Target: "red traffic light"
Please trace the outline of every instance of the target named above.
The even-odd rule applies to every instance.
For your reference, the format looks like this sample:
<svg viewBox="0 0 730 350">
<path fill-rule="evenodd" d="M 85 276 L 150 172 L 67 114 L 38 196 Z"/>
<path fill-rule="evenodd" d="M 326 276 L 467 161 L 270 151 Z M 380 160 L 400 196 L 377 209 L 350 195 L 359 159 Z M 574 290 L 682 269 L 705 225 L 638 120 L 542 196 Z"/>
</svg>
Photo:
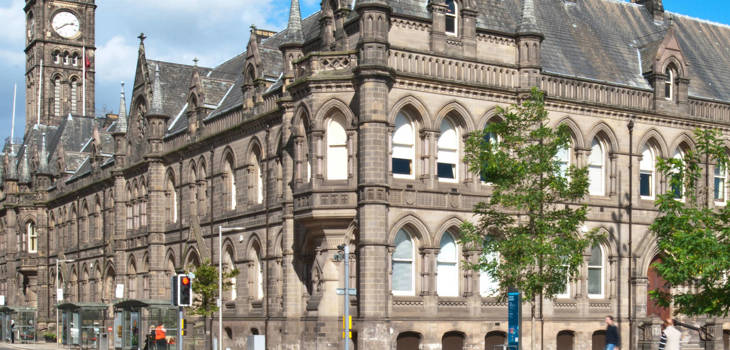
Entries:
<svg viewBox="0 0 730 350">
<path fill-rule="evenodd" d="M 190 280 L 189 277 L 185 277 L 187 276 L 183 277 L 182 278 L 181 283 L 184 285 L 188 285 L 190 284 Z"/>
</svg>

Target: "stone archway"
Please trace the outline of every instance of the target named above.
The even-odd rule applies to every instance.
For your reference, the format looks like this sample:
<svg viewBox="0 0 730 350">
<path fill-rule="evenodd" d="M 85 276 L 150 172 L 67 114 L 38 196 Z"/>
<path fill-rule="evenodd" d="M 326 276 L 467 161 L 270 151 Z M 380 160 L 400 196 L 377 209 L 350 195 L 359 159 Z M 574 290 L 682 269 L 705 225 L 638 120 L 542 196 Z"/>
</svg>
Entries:
<svg viewBox="0 0 730 350">
<path fill-rule="evenodd" d="M 648 280 L 647 291 L 658 290 L 669 292 L 669 288 L 668 283 L 661 277 L 656 269 L 653 265 L 657 262 L 661 262 L 661 257 L 655 256 L 652 260 L 647 271 L 647 276 Z M 663 320 L 670 317 L 670 309 L 668 308 L 660 307 L 651 297 L 647 292 L 647 317 L 658 317 Z"/>
</svg>

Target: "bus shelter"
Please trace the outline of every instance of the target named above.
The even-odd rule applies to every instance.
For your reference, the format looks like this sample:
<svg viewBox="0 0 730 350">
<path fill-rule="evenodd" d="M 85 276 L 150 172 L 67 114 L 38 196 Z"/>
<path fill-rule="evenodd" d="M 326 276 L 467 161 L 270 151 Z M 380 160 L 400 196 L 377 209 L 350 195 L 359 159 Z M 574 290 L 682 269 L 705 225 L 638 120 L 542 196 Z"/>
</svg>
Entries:
<svg viewBox="0 0 730 350">
<path fill-rule="evenodd" d="M 152 300 L 127 299 L 118 301 L 114 305 L 114 350 L 162 350 L 175 349 L 178 335 L 178 309 L 171 304 L 170 300 Z M 164 334 L 161 340 L 156 339 L 156 331 Z"/>
<path fill-rule="evenodd" d="M 20 307 L 2 306 L 0 309 L 0 339 L 9 342 L 11 338 L 11 321 L 15 321 L 15 341 L 23 343 L 32 342 L 36 341 L 36 308 L 28 307 Z"/>
<path fill-rule="evenodd" d="M 66 346 L 83 349 L 97 349 L 101 334 L 104 333 L 104 324 L 106 313 L 107 305 L 99 303 L 66 303 L 56 306 L 61 314 L 61 343 Z"/>
</svg>

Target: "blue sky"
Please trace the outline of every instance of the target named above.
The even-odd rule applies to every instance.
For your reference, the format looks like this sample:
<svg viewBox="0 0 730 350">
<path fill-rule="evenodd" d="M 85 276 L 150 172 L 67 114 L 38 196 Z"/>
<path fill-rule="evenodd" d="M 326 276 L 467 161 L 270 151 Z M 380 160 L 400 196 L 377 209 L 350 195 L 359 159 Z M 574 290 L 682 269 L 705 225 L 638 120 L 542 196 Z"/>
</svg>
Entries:
<svg viewBox="0 0 730 350">
<path fill-rule="evenodd" d="M 286 25 L 290 0 L 97 0 L 96 27 L 96 104 L 97 114 L 118 111 L 119 85 L 122 80 L 128 82 L 126 95 L 130 96 L 130 87 L 134 74 L 139 33 L 144 32 L 148 38 L 145 42 L 148 58 L 191 64 L 196 56 L 202 66 L 214 66 L 243 51 L 248 40 L 250 25 L 268 29 L 282 29 Z M 15 137 L 22 137 L 24 126 L 24 20 L 23 7 L 26 0 L 0 0 L 0 21 L 3 29 L 0 33 L 0 126 L 0 141 L 10 136 L 13 89 L 13 84 L 18 82 Z M 677 0 L 664 0 L 665 8 L 670 11 L 721 23 L 730 24 L 729 6 L 726 0 L 701 0 L 697 1 Z M 309 16 L 319 8 L 320 0 L 301 0 L 303 17 Z"/>
</svg>

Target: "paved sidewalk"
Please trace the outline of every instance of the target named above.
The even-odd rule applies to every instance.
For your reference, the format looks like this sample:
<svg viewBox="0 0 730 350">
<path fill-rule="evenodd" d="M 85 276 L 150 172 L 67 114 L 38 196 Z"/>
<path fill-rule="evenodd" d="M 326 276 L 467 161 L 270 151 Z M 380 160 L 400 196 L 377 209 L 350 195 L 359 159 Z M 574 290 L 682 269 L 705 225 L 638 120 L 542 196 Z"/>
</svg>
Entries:
<svg viewBox="0 0 730 350">
<path fill-rule="evenodd" d="M 22 350 L 47 350 L 64 349 L 63 345 L 54 343 L 41 342 L 33 343 L 25 343 L 27 344 L 16 343 L 2 342 L 0 344 L 0 348 L 6 348 Z"/>
</svg>

